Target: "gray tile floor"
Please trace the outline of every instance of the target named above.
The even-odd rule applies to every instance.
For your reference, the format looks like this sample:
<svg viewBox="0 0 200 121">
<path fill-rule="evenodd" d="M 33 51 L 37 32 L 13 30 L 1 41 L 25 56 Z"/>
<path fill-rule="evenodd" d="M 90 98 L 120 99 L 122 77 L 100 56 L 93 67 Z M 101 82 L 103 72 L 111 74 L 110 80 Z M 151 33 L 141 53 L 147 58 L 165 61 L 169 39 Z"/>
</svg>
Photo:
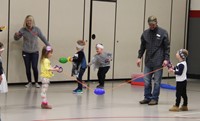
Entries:
<svg viewBox="0 0 200 121">
<path fill-rule="evenodd" d="M 0 99 L 1 115 L 2 121 L 169 121 L 167 120 L 174 121 L 200 121 L 200 107 L 199 103 L 200 97 L 200 80 L 189 80 L 188 85 L 189 107 L 190 111 L 186 112 L 169 112 L 168 109 L 174 104 L 175 96 L 175 91 L 171 90 L 161 89 L 161 92 L 159 105 L 155 106 L 141 105 L 137 102 L 143 98 L 143 87 L 139 86 L 132 86 L 128 84 L 112 90 L 112 86 L 113 87 L 119 86 L 122 82 L 107 82 L 105 90 L 107 90 L 106 94 L 102 96 L 98 96 L 93 94 L 93 90 L 84 90 L 84 93 L 81 95 L 76 95 L 72 94 L 72 90 L 76 87 L 76 84 L 68 84 L 70 83 L 62 84 L 51 84 L 48 93 L 48 98 L 53 107 L 53 110 L 44 110 L 40 109 L 40 89 L 25 89 L 24 86 L 9 86 L 9 94 L 0 94 Z M 163 80 L 163 83 L 167 83 L 174 84 L 174 80 Z M 90 87 L 93 88 L 98 84 L 96 83 L 90 83 Z"/>
</svg>

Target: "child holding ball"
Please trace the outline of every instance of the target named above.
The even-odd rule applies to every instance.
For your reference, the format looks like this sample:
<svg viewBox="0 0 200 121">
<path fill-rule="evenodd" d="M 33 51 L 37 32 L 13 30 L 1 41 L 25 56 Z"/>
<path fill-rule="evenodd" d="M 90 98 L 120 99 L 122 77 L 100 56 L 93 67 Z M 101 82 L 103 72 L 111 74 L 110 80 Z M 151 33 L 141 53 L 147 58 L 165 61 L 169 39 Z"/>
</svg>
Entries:
<svg viewBox="0 0 200 121">
<path fill-rule="evenodd" d="M 82 85 L 86 83 L 84 82 L 83 82 L 82 78 L 87 67 L 86 60 L 86 58 L 84 52 L 85 41 L 83 40 L 78 40 L 77 42 L 76 49 L 77 51 L 73 57 L 74 58 L 70 58 L 70 61 L 73 62 L 72 75 L 72 76 L 76 76 L 77 81 L 80 81 L 78 82 L 78 86 L 74 91 L 73 89 L 73 93 L 78 94 L 82 94 L 83 92 L 82 90 L 84 85 Z"/>
<path fill-rule="evenodd" d="M 171 73 L 174 73 L 176 76 L 176 103 L 173 107 L 168 110 L 170 111 L 188 111 L 188 106 L 187 108 L 188 103 L 187 90 L 187 74 L 186 76 L 187 70 L 187 66 L 186 59 L 188 55 L 188 51 L 185 49 L 180 49 L 176 54 L 176 58 L 177 58 L 179 62 L 176 66 L 169 69 L 170 74 Z M 183 104 L 180 109 L 179 107 L 181 101 L 181 98 L 183 98 Z"/>
<path fill-rule="evenodd" d="M 53 68 L 55 67 L 51 67 L 51 64 L 49 58 L 52 56 L 53 50 L 50 46 L 45 46 L 44 48 L 43 46 L 42 52 L 40 64 L 41 64 L 41 75 L 40 73 L 42 83 L 41 94 L 42 101 L 41 106 L 42 109 L 52 109 L 52 106 L 49 105 L 47 100 L 47 96 L 46 93 L 48 89 L 50 81 L 49 81 L 51 77 L 53 77 L 54 76 L 53 71 L 59 71 L 59 68 L 57 67 Z"/>
</svg>

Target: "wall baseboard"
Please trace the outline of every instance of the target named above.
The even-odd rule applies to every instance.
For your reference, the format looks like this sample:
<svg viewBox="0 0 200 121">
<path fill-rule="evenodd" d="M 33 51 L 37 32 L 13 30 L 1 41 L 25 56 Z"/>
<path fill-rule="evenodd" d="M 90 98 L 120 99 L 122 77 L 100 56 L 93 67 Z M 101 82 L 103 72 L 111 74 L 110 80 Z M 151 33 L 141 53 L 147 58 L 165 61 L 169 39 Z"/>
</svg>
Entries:
<svg viewBox="0 0 200 121">
<path fill-rule="evenodd" d="M 76 81 L 72 80 L 62 80 L 58 81 L 51 81 L 52 84 L 56 84 L 69 83 L 76 83 Z M 109 82 L 114 81 L 124 81 L 131 80 L 131 78 L 124 78 L 120 79 L 106 79 L 105 81 Z M 27 82 L 23 82 L 21 83 L 8 83 L 9 86 L 16 85 L 23 85 L 27 84 Z M 161 79 L 172 79 L 176 77 L 174 77 L 164 77 Z M 91 81 L 83 80 L 86 82 L 96 82 L 99 80 L 89 80 Z M 39 82 L 40 84 L 42 83 L 40 82 Z M 34 82 L 33 83 L 34 85 Z"/>
<path fill-rule="evenodd" d="M 200 75 L 198 74 L 188 74 L 188 76 L 187 74 L 188 78 L 196 79 L 200 79 Z"/>
</svg>

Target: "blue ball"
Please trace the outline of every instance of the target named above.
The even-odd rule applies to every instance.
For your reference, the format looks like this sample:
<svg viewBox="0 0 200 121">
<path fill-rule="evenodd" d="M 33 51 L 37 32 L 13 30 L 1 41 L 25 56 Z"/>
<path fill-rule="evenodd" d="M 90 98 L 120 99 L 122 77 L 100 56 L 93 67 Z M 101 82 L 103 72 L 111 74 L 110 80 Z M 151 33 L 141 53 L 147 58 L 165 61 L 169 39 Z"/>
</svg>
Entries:
<svg viewBox="0 0 200 121">
<path fill-rule="evenodd" d="M 96 88 L 94 91 L 95 94 L 98 95 L 104 95 L 105 94 L 105 90 L 100 88 Z"/>
<path fill-rule="evenodd" d="M 161 84 L 161 86 L 160 84 L 161 88 L 173 90 L 176 90 L 176 87 L 168 84 Z"/>
</svg>

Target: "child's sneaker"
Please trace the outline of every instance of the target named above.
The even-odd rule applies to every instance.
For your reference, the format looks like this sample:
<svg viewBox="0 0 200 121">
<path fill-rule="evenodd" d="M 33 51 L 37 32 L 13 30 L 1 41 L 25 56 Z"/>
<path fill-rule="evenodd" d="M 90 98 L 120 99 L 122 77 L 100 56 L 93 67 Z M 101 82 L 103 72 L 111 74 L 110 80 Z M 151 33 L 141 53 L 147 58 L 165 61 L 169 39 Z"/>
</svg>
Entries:
<svg viewBox="0 0 200 121">
<path fill-rule="evenodd" d="M 82 94 L 84 92 L 80 89 L 76 89 L 72 91 L 74 92 L 72 93 L 77 94 Z"/>
<path fill-rule="evenodd" d="M 180 110 L 183 111 L 188 111 L 188 107 L 186 106 L 181 106 Z"/>
<path fill-rule="evenodd" d="M 48 105 L 48 103 L 43 103 L 42 101 L 41 108 L 44 109 L 52 109 L 52 106 Z"/>
<path fill-rule="evenodd" d="M 27 88 L 28 88 L 32 87 L 32 83 L 30 82 L 24 86 Z"/>
<path fill-rule="evenodd" d="M 179 111 L 179 107 L 178 107 L 174 105 L 173 107 L 169 109 L 169 111 L 178 112 Z"/>
<path fill-rule="evenodd" d="M 99 88 L 104 89 L 104 86 L 100 85 L 97 85 L 96 88 Z"/>
</svg>

